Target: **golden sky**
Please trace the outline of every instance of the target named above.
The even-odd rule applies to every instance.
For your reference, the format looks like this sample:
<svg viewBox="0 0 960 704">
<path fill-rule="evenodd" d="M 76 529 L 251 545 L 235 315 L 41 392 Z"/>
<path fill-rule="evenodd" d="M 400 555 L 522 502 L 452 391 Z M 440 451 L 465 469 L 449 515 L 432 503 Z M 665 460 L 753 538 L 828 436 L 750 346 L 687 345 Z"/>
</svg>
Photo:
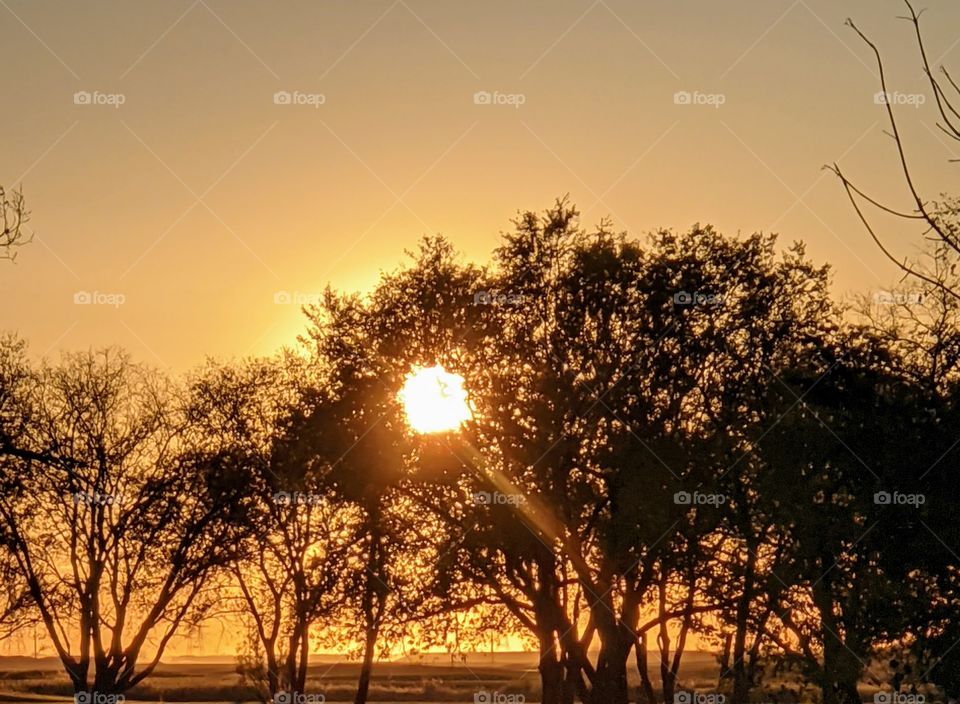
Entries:
<svg viewBox="0 0 960 704">
<path fill-rule="evenodd" d="M 812 257 L 835 265 L 838 294 L 884 286 L 898 275 L 866 239 L 837 181 L 820 167 L 836 159 L 874 193 L 906 208 L 885 127 L 872 55 L 842 21 L 851 15 L 886 54 L 893 89 L 907 96 L 923 89 L 918 57 L 899 0 L 520 0 L 476 3 L 429 0 L 310 1 L 176 0 L 162 2 L 3 0 L 0 4 L 0 42 L 4 85 L 2 185 L 24 185 L 37 238 L 0 277 L 0 290 L 6 301 L 0 326 L 21 332 L 37 354 L 116 343 L 157 366 L 185 370 L 209 354 L 226 357 L 268 352 L 293 338 L 303 325 L 297 304 L 330 284 L 346 289 L 366 289 L 425 234 L 445 233 L 468 257 L 483 261 L 517 209 L 541 209 L 568 192 L 591 224 L 605 215 L 631 233 L 710 222 L 726 233 L 778 230 L 785 240 L 805 239 Z M 932 195 L 957 183 L 929 96 L 924 106 L 898 105 L 920 182 Z M 960 68 L 960 6 L 948 0 L 927 0 L 926 26 L 931 57 Z M 91 304 L 74 303 L 77 292 L 89 292 Z"/>
</svg>

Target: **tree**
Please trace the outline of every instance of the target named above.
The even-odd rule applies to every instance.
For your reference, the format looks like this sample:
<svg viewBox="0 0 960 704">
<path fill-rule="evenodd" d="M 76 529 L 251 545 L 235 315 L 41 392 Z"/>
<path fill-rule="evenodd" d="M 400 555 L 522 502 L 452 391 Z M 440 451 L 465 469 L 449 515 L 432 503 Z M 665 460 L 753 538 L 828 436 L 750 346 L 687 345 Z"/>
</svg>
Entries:
<svg viewBox="0 0 960 704">
<path fill-rule="evenodd" d="M 763 576 L 758 569 L 744 572 L 745 583 L 722 587 L 728 576 L 716 554 L 765 550 L 769 539 L 751 506 L 761 488 L 747 466 L 737 466 L 754 436 L 764 428 L 758 400 L 782 368 L 807 355 L 831 324 L 832 313 L 826 289 L 826 268 L 812 266 L 799 245 L 778 256 L 774 237 L 755 235 L 740 241 L 723 237 L 709 228 L 696 227 L 682 234 L 656 233 L 644 250 L 640 275 L 622 287 L 640 300 L 632 306 L 596 303 L 598 320 L 607 308 L 617 311 L 615 322 L 601 325 L 591 321 L 571 325 L 571 331 L 615 328 L 622 337 L 611 365 L 620 372 L 608 384 L 594 385 L 596 397 L 602 398 L 599 468 L 606 484 L 595 500 L 610 507 L 599 515 L 607 536 L 598 562 L 621 581 L 623 592 L 642 605 L 655 605 L 658 647 L 664 699 L 671 700 L 685 641 L 680 637 L 673 651 L 665 624 L 674 621 L 679 633 L 709 628 L 698 615 L 731 607 L 746 592 L 746 604 L 752 603 Z M 746 619 L 741 615 L 732 667 L 740 698 L 746 685 Z M 638 667 L 645 671 L 646 642 L 635 616 L 625 612 L 619 619 L 635 633 L 635 644 L 623 634 L 621 653 L 638 646 Z M 672 601 L 661 587 L 669 583 L 677 596 Z M 588 355 L 585 349 L 569 354 L 571 360 Z M 597 266 L 597 279 L 611 271 Z M 581 345 L 596 345 L 589 334 Z"/>
<path fill-rule="evenodd" d="M 858 217 L 881 252 L 907 275 L 927 284 L 941 287 L 943 291 L 960 299 L 960 289 L 948 288 L 913 265 L 908 256 L 897 255 L 878 232 L 866 212 L 866 206 L 871 206 L 880 211 L 921 227 L 923 237 L 933 237 L 955 252 L 960 253 L 960 229 L 957 222 L 959 210 L 957 199 L 946 194 L 932 200 L 920 193 L 915 176 L 907 156 L 907 148 L 895 114 L 895 93 L 890 93 L 880 49 L 848 18 L 847 23 L 874 53 L 880 76 L 880 90 L 878 100 L 884 107 L 897 155 L 897 168 L 901 172 L 911 206 L 909 211 L 900 210 L 877 201 L 855 185 L 836 163 L 828 168 L 837 175 Z M 939 76 L 929 62 L 920 23 L 922 13 L 915 10 L 910 0 L 903 0 L 910 15 L 904 18 L 911 23 L 919 51 L 924 75 L 930 87 L 940 119 L 936 127 L 950 140 L 960 142 L 960 89 L 947 68 L 941 65 Z"/>
<path fill-rule="evenodd" d="M 408 368 L 401 368 L 385 348 L 388 338 L 380 335 L 377 327 L 384 321 L 376 312 L 377 302 L 366 305 L 356 297 L 338 296 L 330 290 L 321 305 L 307 310 L 310 323 L 305 341 L 310 344 L 313 362 L 322 369 L 328 394 L 323 401 L 315 404 L 291 427 L 289 435 L 294 455 L 310 465 L 322 466 L 337 498 L 358 512 L 353 542 L 357 552 L 355 563 L 362 566 L 348 591 L 347 608 L 350 627 L 361 626 L 357 651 L 362 662 L 354 704 L 364 704 L 368 699 L 375 658 L 389 653 L 392 645 L 402 641 L 410 622 L 419 612 L 427 594 L 431 571 L 427 566 L 435 563 L 442 532 L 428 519 L 413 520 L 417 508 L 409 500 L 411 446 L 397 393 Z"/>
<path fill-rule="evenodd" d="M 241 661 L 246 675 L 256 683 L 267 701 L 282 692 L 305 694 L 311 645 L 317 621 L 330 622 L 345 602 L 355 535 L 358 513 L 335 498 L 321 468 L 305 467 L 288 457 L 286 445 L 291 425 L 307 412 L 303 406 L 316 392 L 304 361 L 288 352 L 273 359 L 248 360 L 228 365 L 209 363 L 190 382 L 187 420 L 198 437 L 197 444 L 210 464 L 227 461 L 247 468 L 250 529 L 230 566 L 243 622 L 249 625 L 249 654 Z"/>
<path fill-rule="evenodd" d="M 957 254 L 945 244 L 934 239 L 917 262 L 917 268 L 940 285 L 923 284 L 921 288 L 894 287 L 871 301 L 861 301 L 858 332 L 877 360 L 876 367 L 892 380 L 888 387 L 901 389 L 896 409 L 887 419 L 889 426 L 898 428 L 893 438 L 884 438 L 884 449 L 894 460 L 883 478 L 888 492 L 895 488 L 923 498 L 923 504 L 907 511 L 883 506 L 880 515 L 884 532 L 883 567 L 899 587 L 885 606 L 895 620 L 889 639 L 903 647 L 893 655 L 912 666 L 913 676 L 904 678 L 902 669 L 896 683 L 917 687 L 925 683 L 937 685 L 949 698 L 960 693 L 953 645 L 958 641 L 956 613 L 960 605 L 960 586 L 957 581 L 958 563 L 955 546 L 960 545 L 960 529 L 953 506 L 955 491 L 956 438 L 960 430 L 957 395 L 960 367 L 960 302 L 948 291 L 958 289 Z"/>
<path fill-rule="evenodd" d="M 960 275 L 957 270 L 960 256 L 945 243 L 935 240 L 927 243 L 913 263 L 914 268 L 933 283 L 924 282 L 894 285 L 869 297 L 860 298 L 856 309 L 859 333 L 871 339 L 872 343 L 885 351 L 883 362 L 890 372 L 908 382 L 926 388 L 929 394 L 949 396 L 957 383 L 960 364 L 960 301 L 949 292 L 960 287 Z"/>
<path fill-rule="evenodd" d="M 767 403 L 782 419 L 757 441 L 757 454 L 769 479 L 778 523 L 786 541 L 786 552 L 777 576 L 783 585 L 767 633 L 786 657 L 800 665 L 804 674 L 820 686 L 824 702 L 860 702 L 857 684 L 864 679 L 880 684 L 866 664 L 894 644 L 909 645 L 920 634 L 942 633 L 945 615 L 955 604 L 953 578 L 956 561 L 949 546 L 958 536 L 948 508 L 942 502 L 954 477 L 932 472 L 954 449 L 957 421 L 948 396 L 943 396 L 943 382 L 954 375 L 949 338 L 942 338 L 944 313 L 937 305 L 887 293 L 873 307 L 897 306 L 903 310 L 880 314 L 868 326 L 847 328 L 821 351 L 821 361 L 781 373 L 781 390 L 772 389 Z M 947 312 L 957 305 L 943 287 L 936 287 L 932 301 L 947 302 Z M 931 624 L 930 608 L 940 604 L 945 611 Z"/>
<path fill-rule="evenodd" d="M 3 465 L 5 483 L 18 476 L 11 490 L 0 495 L 0 523 L 5 542 L 75 692 L 119 695 L 152 674 L 178 628 L 198 622 L 219 600 L 210 583 L 216 570 L 230 564 L 246 517 L 245 470 L 226 461 L 211 465 L 184 441 L 184 429 L 174 388 L 164 377 L 132 363 L 123 351 L 109 350 L 66 355 L 58 366 L 44 363 L 29 377 L 29 392 L 20 400 L 30 421 L 15 442 L 27 451 L 8 456 Z"/>
<path fill-rule="evenodd" d="M 627 698 L 626 662 L 634 646 L 645 657 L 648 633 L 656 632 L 666 699 L 670 701 L 685 643 L 667 638 L 671 622 L 685 632 L 706 627 L 700 615 L 723 607 L 719 576 L 709 558 L 720 530 L 721 513 L 676 503 L 674 493 L 715 485 L 753 432 L 743 419 L 745 410 L 772 381 L 769 373 L 808 353 L 832 309 L 826 301 L 825 271 L 811 266 L 798 247 L 774 263 L 774 239 L 756 236 L 742 243 L 722 238 L 707 227 L 679 236 L 660 232 L 646 248 L 601 226 L 589 234 L 579 227 L 576 209 L 562 200 L 543 214 L 522 213 L 504 239 L 489 272 L 458 265 L 451 247 L 442 240 L 426 240 L 412 268 L 384 276 L 367 305 L 343 302 L 338 324 L 327 334 L 330 345 L 354 344 L 351 331 L 365 327 L 364 340 L 383 365 L 375 375 L 390 389 L 413 364 L 439 364 L 466 377 L 476 416 L 452 443 L 432 480 L 446 498 L 433 512 L 459 541 L 441 564 L 461 583 L 474 583 L 485 597 L 498 602 L 538 641 L 544 702 L 623 701 Z M 515 492 L 523 507 L 472 505 L 468 497 L 506 487 Z M 586 655 L 595 637 L 602 645 L 596 665 Z M 420 441 L 421 460 L 439 450 Z M 747 485 L 737 494 L 741 503 L 756 489 Z M 752 583 L 748 605 L 756 606 L 758 585 Z M 519 521 L 526 531 L 509 530 Z M 480 472 L 466 468 L 476 460 Z"/>
<path fill-rule="evenodd" d="M 394 398 L 410 368 L 439 363 L 476 383 L 490 359 L 483 351 L 499 330 L 483 301 L 496 293 L 480 270 L 458 264 L 450 244 L 436 237 L 423 242 L 412 267 L 384 276 L 368 301 L 332 299 L 315 315 L 316 331 L 312 333 L 327 358 L 358 360 L 337 365 L 344 386 L 370 386 L 369 399 Z M 453 439 L 410 438 L 403 453 L 415 463 L 412 474 L 388 485 L 414 503 L 421 521 L 430 516 L 440 523 L 431 532 L 446 544 L 429 550 L 439 558 L 438 580 L 428 592 L 452 596 L 443 609 L 449 612 L 491 601 L 502 605 L 523 624 L 530 626 L 546 646 L 552 642 L 553 622 L 561 622 L 549 602 L 560 595 L 552 586 L 558 561 L 534 533 L 514 531 L 516 512 L 504 506 L 490 506 L 475 499 L 492 489 L 466 459 L 467 448 Z M 381 414 L 393 424 L 396 410 L 385 409 L 369 417 L 370 424 Z M 544 691 L 548 694 L 560 679 L 546 677 Z M 382 475 L 391 464 L 380 463 L 375 475 Z M 372 476 L 370 470 L 352 472 L 357 477 Z M 406 613 L 415 613 L 408 596 Z M 359 422 L 356 433 L 369 430 Z M 347 467 L 355 450 L 344 460 Z"/>
<path fill-rule="evenodd" d="M 29 220 L 30 214 L 25 205 L 22 190 L 7 191 L 4 187 L 0 186 L 0 211 L 3 227 L 0 233 L 0 259 L 15 260 L 18 248 L 32 241 L 32 235 L 27 236 L 23 228 Z"/>
<path fill-rule="evenodd" d="M 31 385 L 31 371 L 25 355 L 26 343 L 14 335 L 7 334 L 0 337 L 0 496 L 22 489 L 21 476 L 10 466 L 19 459 L 31 458 L 32 454 L 23 443 L 23 437 L 30 419 L 26 401 Z M 0 594 L 0 637 L 8 635 L 31 620 L 29 592 L 9 549 L 12 537 L 0 522 L 0 574 L 4 586 Z"/>
</svg>

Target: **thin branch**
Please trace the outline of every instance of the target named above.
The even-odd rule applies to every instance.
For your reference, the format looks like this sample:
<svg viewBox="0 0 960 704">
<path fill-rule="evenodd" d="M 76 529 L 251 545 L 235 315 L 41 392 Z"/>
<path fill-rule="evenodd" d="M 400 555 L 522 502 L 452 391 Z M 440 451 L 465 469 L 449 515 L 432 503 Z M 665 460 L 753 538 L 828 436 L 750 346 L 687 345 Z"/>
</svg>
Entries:
<svg viewBox="0 0 960 704">
<path fill-rule="evenodd" d="M 882 92 L 888 98 L 884 100 L 884 105 L 892 131 L 905 181 L 917 207 L 917 212 L 921 214 L 930 226 L 943 240 L 960 253 L 960 247 L 941 228 L 936 219 L 927 212 L 926 205 L 916 189 L 907 160 L 904 147 L 887 88 L 886 75 L 881 55 L 877 47 L 856 25 L 853 20 L 848 18 L 847 23 L 871 49 L 876 57 L 880 78 Z"/>
<path fill-rule="evenodd" d="M 960 114 L 954 108 L 936 80 L 930 68 L 919 22 L 922 11 L 917 13 L 909 0 L 904 0 L 911 13 L 909 18 L 902 18 L 909 20 L 913 26 L 921 56 L 925 73 L 931 86 L 940 113 L 955 138 L 960 139 L 960 129 L 952 123 L 947 111 L 951 112 L 956 118 L 960 119 Z"/>
<path fill-rule="evenodd" d="M 857 202 L 850 182 L 842 172 L 837 164 L 828 168 L 840 178 L 850 201 L 863 225 L 883 254 L 901 270 L 908 274 L 926 282 L 960 300 L 960 294 L 932 278 L 909 266 L 905 260 L 901 261 L 892 254 L 878 237 Z"/>
</svg>

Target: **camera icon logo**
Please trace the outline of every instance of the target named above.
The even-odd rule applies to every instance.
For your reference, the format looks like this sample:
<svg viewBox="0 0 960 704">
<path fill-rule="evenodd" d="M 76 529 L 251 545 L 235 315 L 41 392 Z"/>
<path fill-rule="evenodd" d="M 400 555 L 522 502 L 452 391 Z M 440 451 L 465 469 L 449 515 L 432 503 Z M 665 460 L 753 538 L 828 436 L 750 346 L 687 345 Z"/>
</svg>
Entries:
<svg viewBox="0 0 960 704">
<path fill-rule="evenodd" d="M 692 501 L 692 496 L 689 492 L 685 491 L 679 491 L 674 494 L 674 503 L 678 505 L 691 505 Z"/>
<path fill-rule="evenodd" d="M 892 496 L 889 492 L 885 491 L 881 491 L 874 494 L 874 503 L 877 505 L 890 505 L 892 502 Z"/>
<path fill-rule="evenodd" d="M 925 704 L 926 699 L 925 695 L 921 694 L 880 691 L 874 694 L 873 704 Z"/>
<path fill-rule="evenodd" d="M 79 291 L 74 293 L 73 298 L 74 304 L 81 305 L 90 305 L 92 302 L 92 294 L 87 291 Z"/>
<path fill-rule="evenodd" d="M 279 491 L 274 493 L 272 497 L 275 503 L 282 505 L 290 505 L 292 498 L 290 493 L 283 491 Z"/>
<path fill-rule="evenodd" d="M 694 299 L 692 294 L 688 292 L 684 291 L 680 291 L 675 293 L 673 297 L 673 302 L 678 305 L 691 305 Z"/>
<path fill-rule="evenodd" d="M 79 91 L 74 93 L 73 98 L 74 104 L 81 105 L 87 105 L 91 104 L 92 100 L 92 96 L 90 92 L 86 91 Z"/>
<path fill-rule="evenodd" d="M 292 297 L 289 291 L 278 291 L 274 293 L 273 298 L 274 304 L 281 305 L 289 305 L 292 301 Z"/>
<path fill-rule="evenodd" d="M 288 91 L 276 91 L 273 96 L 273 100 L 274 104 L 281 105 L 286 105 L 291 104 L 292 100 L 292 94 Z"/>
<path fill-rule="evenodd" d="M 473 94 L 473 102 L 478 105 L 487 105 L 492 104 L 493 97 L 491 93 L 487 91 L 478 91 Z"/>
<path fill-rule="evenodd" d="M 692 100 L 692 96 L 690 92 L 686 91 L 679 91 L 673 94 L 673 100 L 674 104 L 681 105 L 687 105 L 691 104 Z"/>
<path fill-rule="evenodd" d="M 99 692 L 85 692 L 76 692 L 73 698 L 75 704 L 123 704 L 127 698 L 122 694 L 111 694 Z"/>
</svg>

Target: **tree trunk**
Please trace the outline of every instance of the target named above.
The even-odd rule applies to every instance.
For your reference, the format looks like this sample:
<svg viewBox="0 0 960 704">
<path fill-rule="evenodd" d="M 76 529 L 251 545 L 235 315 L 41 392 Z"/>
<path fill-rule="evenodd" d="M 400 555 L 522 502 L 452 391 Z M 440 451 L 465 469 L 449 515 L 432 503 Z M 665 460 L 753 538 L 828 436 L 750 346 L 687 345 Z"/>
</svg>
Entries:
<svg viewBox="0 0 960 704">
<path fill-rule="evenodd" d="M 733 684 L 732 704 L 747 704 L 752 683 L 748 675 L 746 657 L 747 651 L 746 644 L 749 627 L 749 618 L 751 602 L 753 597 L 756 560 L 755 551 L 748 545 L 746 567 L 743 582 L 743 589 L 738 601 L 736 619 L 736 629 L 733 653 L 734 662 L 732 666 Z"/>
<path fill-rule="evenodd" d="M 367 571 L 362 602 L 364 617 L 365 639 L 363 657 L 354 704 L 366 704 L 368 698 L 374 658 L 386 597 L 387 589 L 382 567 L 381 540 L 379 531 L 374 527 L 371 532 Z"/>
<path fill-rule="evenodd" d="M 861 704 L 861 700 L 856 681 L 848 681 L 846 682 L 839 682 L 837 694 L 841 704 Z"/>
<path fill-rule="evenodd" d="M 730 665 L 731 661 L 731 652 L 733 640 L 733 634 L 727 633 L 724 637 L 724 643 L 721 658 L 719 675 L 720 683 L 731 676 L 731 669 Z"/>
<path fill-rule="evenodd" d="M 563 655 L 562 662 L 564 670 L 563 704 L 574 704 L 578 695 L 583 703 L 589 704 L 592 702 L 589 685 L 587 680 L 592 681 L 595 675 L 591 664 L 586 654 L 586 648 L 578 637 L 574 627 L 560 609 L 558 619 L 560 636 L 558 640 Z M 591 636 L 588 632 L 585 637 L 589 643 Z"/>
<path fill-rule="evenodd" d="M 276 637 L 260 638 L 260 644 L 263 649 L 263 656 L 265 663 L 265 671 L 262 679 L 259 679 L 255 682 L 259 690 L 265 683 L 267 696 L 272 699 L 281 689 L 281 681 L 278 660 L 276 656 Z M 256 654 L 256 645 L 253 652 Z"/>
<path fill-rule="evenodd" d="M 676 683 L 671 661 L 671 639 L 669 634 L 667 614 L 667 587 L 665 577 L 661 576 L 657 586 L 658 592 L 658 603 L 659 629 L 657 642 L 660 658 L 660 669 L 662 688 L 662 699 L 665 704 L 670 704 L 674 698 Z"/>
<path fill-rule="evenodd" d="M 305 693 L 307 677 L 309 657 L 309 624 L 304 621 L 300 627 L 299 657 L 294 670 L 295 677 L 292 681 L 292 687 L 296 692 Z"/>
<path fill-rule="evenodd" d="M 369 694 L 369 690 L 376 644 L 379 629 L 378 625 L 368 625 L 366 634 L 363 659 L 358 684 L 357 693 L 353 704 L 366 704 Z"/>
<path fill-rule="evenodd" d="M 578 691 L 583 693 L 582 672 L 582 668 L 574 655 L 567 653 L 563 658 L 560 665 L 563 669 L 563 679 L 561 695 L 561 704 L 574 704 Z"/>
<path fill-rule="evenodd" d="M 558 658 L 557 648 L 551 631 L 539 636 L 539 649 L 540 659 L 538 668 L 540 673 L 542 694 L 541 699 L 542 704 L 562 704 L 563 678 L 563 668 Z"/>
<path fill-rule="evenodd" d="M 98 669 L 95 674 L 94 680 L 90 692 L 101 695 L 113 695 L 120 694 L 116 686 L 116 673 L 110 670 L 104 669 Z"/>
<path fill-rule="evenodd" d="M 644 631 L 639 637 L 635 646 L 636 650 L 636 664 L 640 679 L 641 687 L 642 701 L 645 704 L 656 704 L 656 701 L 651 679 L 649 675 L 649 670 L 647 640 L 647 635 Z"/>
<path fill-rule="evenodd" d="M 596 672 L 593 701 L 599 704 L 629 704 L 629 692 L 627 678 L 627 661 L 632 642 L 625 643 L 617 628 L 613 633 L 602 639 Z"/>
<path fill-rule="evenodd" d="M 302 622 L 299 615 L 288 639 L 286 660 L 284 669 L 285 673 L 286 689 L 293 694 L 303 694 L 302 687 L 298 687 L 297 676 L 297 658 L 299 651 L 299 642 L 302 626 Z"/>
<path fill-rule="evenodd" d="M 860 663 L 847 643 L 842 642 L 839 635 L 840 627 L 834 614 L 832 591 L 832 582 L 830 577 L 825 577 L 813 587 L 813 598 L 821 617 L 821 636 L 823 644 L 823 664 L 821 682 L 823 697 L 823 704 L 859 704 L 861 700 L 857 688 L 857 684 L 861 671 Z"/>
</svg>

